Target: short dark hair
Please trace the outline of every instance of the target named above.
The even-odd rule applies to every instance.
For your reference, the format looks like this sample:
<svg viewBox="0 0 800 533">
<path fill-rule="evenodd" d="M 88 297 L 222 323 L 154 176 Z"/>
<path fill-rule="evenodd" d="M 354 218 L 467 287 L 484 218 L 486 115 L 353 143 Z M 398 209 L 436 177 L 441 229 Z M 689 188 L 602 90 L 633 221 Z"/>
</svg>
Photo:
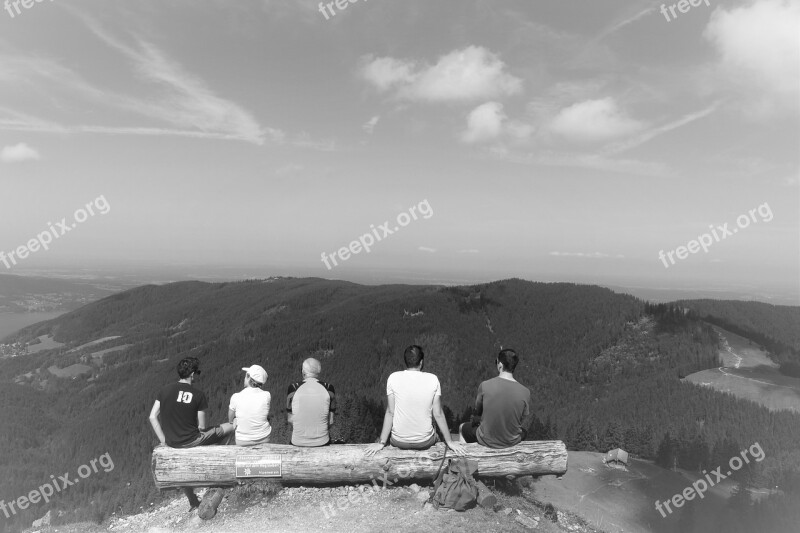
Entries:
<svg viewBox="0 0 800 533">
<path fill-rule="evenodd" d="M 185 379 L 189 377 L 192 373 L 200 374 L 199 365 L 200 362 L 198 358 L 190 357 L 189 358 L 185 358 L 180 361 L 177 366 L 177 370 L 178 374 L 181 379 Z"/>
<path fill-rule="evenodd" d="M 499 362 L 503 364 L 503 369 L 508 372 L 513 373 L 519 361 L 519 357 L 513 349 L 505 349 L 500 351 L 496 359 Z"/>
<path fill-rule="evenodd" d="M 248 373 L 246 375 L 247 379 L 248 377 L 249 386 L 253 388 L 257 388 L 260 389 L 262 388 L 264 384 L 257 381 Z"/>
<path fill-rule="evenodd" d="M 424 354 L 423 350 L 420 346 L 416 345 L 412 345 L 407 347 L 404 353 L 404 358 L 405 364 L 407 368 L 414 368 L 420 366 L 424 358 Z"/>
</svg>

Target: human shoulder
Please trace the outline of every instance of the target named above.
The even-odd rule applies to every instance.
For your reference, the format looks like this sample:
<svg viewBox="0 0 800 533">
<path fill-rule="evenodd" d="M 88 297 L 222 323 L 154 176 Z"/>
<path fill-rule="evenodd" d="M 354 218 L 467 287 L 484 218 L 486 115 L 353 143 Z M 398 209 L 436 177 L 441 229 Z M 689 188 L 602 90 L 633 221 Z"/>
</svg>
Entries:
<svg viewBox="0 0 800 533">
<path fill-rule="evenodd" d="M 335 390 L 332 384 L 323 381 L 319 381 L 318 383 L 330 392 L 335 392 Z"/>
<path fill-rule="evenodd" d="M 288 393 L 290 394 L 296 392 L 303 384 L 303 382 L 295 382 L 297 383 L 293 383 L 288 386 Z"/>
</svg>

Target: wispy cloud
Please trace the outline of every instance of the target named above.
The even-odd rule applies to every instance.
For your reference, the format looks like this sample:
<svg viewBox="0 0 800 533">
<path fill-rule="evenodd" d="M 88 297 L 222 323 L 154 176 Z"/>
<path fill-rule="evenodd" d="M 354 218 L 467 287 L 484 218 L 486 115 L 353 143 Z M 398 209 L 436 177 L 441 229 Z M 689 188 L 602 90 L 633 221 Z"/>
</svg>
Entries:
<svg viewBox="0 0 800 533">
<path fill-rule="evenodd" d="M 437 249 L 427 247 L 423 246 L 419 246 L 418 249 L 420 251 L 428 253 L 436 253 L 437 251 Z"/>
<path fill-rule="evenodd" d="M 89 17 L 81 16 L 87 27 L 104 43 L 124 56 L 130 62 L 132 74 L 144 84 L 146 96 L 132 96 L 103 89 L 86 80 L 78 73 L 51 60 L 38 56 L 13 57 L 4 55 L 0 59 L 0 80 L 12 86 L 29 86 L 60 98 L 71 98 L 72 107 L 76 98 L 145 117 L 164 126 L 99 125 L 77 125 L 39 118 L 16 111 L 0 108 L 0 129 L 57 133 L 90 133 L 120 135 L 163 135 L 199 138 L 243 141 L 261 145 L 267 141 L 282 142 L 285 136 L 281 130 L 261 126 L 254 116 L 239 105 L 216 95 L 204 81 L 190 73 L 155 46 L 138 38 L 135 45 L 128 45 L 112 35 Z"/>
<path fill-rule="evenodd" d="M 721 102 L 715 102 L 704 109 L 694 113 L 688 114 L 675 121 L 645 131 L 635 137 L 606 146 L 602 151 L 603 154 L 617 154 L 629 150 L 647 142 L 658 136 L 676 129 L 707 116 L 715 111 L 719 106 Z"/>
<path fill-rule="evenodd" d="M 362 126 L 363 129 L 367 134 L 372 135 L 374 131 L 375 127 L 378 123 L 380 119 L 380 116 L 374 116 Z"/>
<path fill-rule="evenodd" d="M 569 257 L 594 258 L 592 259 L 609 258 L 613 257 L 618 258 L 624 258 L 624 256 L 619 254 L 615 256 L 612 256 L 608 254 L 597 252 L 592 252 L 588 253 L 582 252 L 566 252 L 552 251 L 548 254 L 551 256 Z"/>
</svg>

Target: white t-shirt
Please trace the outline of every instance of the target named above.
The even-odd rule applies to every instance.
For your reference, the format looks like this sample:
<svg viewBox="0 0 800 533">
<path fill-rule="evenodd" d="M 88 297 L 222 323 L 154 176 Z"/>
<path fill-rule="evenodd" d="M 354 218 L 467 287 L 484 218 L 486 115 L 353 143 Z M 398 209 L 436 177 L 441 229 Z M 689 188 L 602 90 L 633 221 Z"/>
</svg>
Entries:
<svg viewBox="0 0 800 533">
<path fill-rule="evenodd" d="M 392 373 L 387 380 L 387 395 L 394 395 L 395 405 L 392 427 L 392 438 L 409 443 L 421 443 L 431 438 L 435 432 L 432 422 L 432 409 L 434 398 L 441 395 L 440 383 L 436 375 L 427 372 L 405 370 Z"/>
<path fill-rule="evenodd" d="M 271 396 L 269 392 L 253 387 L 247 387 L 240 392 L 232 395 L 229 409 L 234 411 L 238 422 L 235 435 L 237 444 L 244 442 L 256 442 L 269 436 L 272 429 L 267 419 L 270 410 Z"/>
</svg>

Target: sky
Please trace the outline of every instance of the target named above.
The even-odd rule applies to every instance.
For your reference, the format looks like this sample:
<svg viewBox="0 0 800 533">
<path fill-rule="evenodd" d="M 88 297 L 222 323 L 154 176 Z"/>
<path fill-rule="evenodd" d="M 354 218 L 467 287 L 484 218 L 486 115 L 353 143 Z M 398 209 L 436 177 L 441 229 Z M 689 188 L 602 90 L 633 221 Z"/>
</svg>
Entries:
<svg viewBox="0 0 800 533">
<path fill-rule="evenodd" d="M 326 4 L 303 0 L 103 0 L 46 0 L 28 5 L 6 3 L 0 14 L 0 239 L 1 272 L 31 269 L 166 266 L 253 268 L 336 279 L 392 280 L 399 275 L 422 280 L 524 279 L 615 283 L 651 287 L 717 287 L 800 298 L 800 2 L 785 0 L 699 1 L 679 7 L 647 1 L 507 0 L 364 0 Z"/>
</svg>

